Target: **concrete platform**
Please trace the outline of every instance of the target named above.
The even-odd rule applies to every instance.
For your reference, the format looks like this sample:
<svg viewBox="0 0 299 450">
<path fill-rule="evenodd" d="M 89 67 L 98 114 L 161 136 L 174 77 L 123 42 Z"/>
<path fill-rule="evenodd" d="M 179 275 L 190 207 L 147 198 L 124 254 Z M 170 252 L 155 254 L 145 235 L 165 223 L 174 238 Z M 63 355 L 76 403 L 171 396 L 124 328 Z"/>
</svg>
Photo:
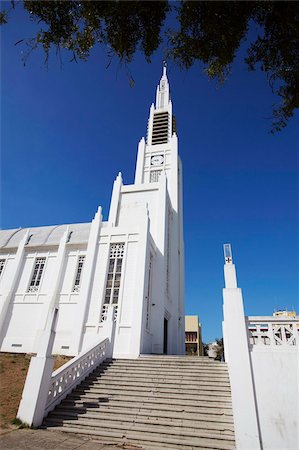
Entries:
<svg viewBox="0 0 299 450">
<path fill-rule="evenodd" d="M 120 445 L 114 444 L 104 443 L 92 437 L 72 435 L 57 431 L 24 429 L 6 430 L 1 429 L 1 450 L 6 450 L 10 449 L 17 450 L 84 450 L 112 450 L 114 449 L 141 450 L 142 447 L 119 444 Z"/>
</svg>

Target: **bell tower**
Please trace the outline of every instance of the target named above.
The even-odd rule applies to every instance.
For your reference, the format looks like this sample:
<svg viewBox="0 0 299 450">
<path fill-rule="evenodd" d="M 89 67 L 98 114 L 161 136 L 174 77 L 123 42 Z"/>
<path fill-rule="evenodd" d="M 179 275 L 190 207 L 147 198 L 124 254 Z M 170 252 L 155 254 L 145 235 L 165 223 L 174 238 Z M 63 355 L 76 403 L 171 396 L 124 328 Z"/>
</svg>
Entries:
<svg viewBox="0 0 299 450">
<path fill-rule="evenodd" d="M 169 193 L 173 208 L 177 210 L 178 200 L 178 172 L 179 168 L 177 139 L 176 130 L 176 121 L 172 111 L 172 102 L 170 96 L 169 81 L 168 83 L 166 61 L 163 64 L 163 73 L 156 91 L 156 103 L 151 105 L 149 115 L 146 140 L 142 137 L 138 147 L 138 154 L 135 175 L 135 184 L 142 184 L 155 183 L 159 182 L 161 176 L 166 175 Z"/>
</svg>

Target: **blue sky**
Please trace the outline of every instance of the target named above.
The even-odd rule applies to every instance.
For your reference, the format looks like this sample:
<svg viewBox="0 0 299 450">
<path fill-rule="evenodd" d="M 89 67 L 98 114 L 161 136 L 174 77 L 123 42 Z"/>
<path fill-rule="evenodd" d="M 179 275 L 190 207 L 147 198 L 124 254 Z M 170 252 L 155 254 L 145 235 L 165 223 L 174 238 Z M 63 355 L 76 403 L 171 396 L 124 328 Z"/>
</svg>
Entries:
<svg viewBox="0 0 299 450">
<path fill-rule="evenodd" d="M 270 135 L 272 105 L 276 101 L 262 72 L 249 73 L 238 54 L 230 79 L 220 88 L 205 77 L 197 66 L 185 73 L 169 63 L 168 74 L 178 129 L 180 155 L 183 163 L 184 187 L 184 222 L 186 281 L 186 314 L 199 314 L 203 329 L 203 338 L 207 342 L 222 335 L 223 243 L 232 243 L 239 285 L 243 290 L 246 315 L 272 315 L 274 308 L 298 308 L 298 114 L 280 134 Z M 156 86 L 161 76 L 163 55 L 158 50 L 149 66 L 139 54 L 129 67 L 136 84 L 131 87 L 125 70 L 114 61 L 106 70 L 108 60 L 103 49 L 95 49 L 87 62 L 69 63 L 66 55 L 62 68 L 54 56 L 50 59 L 48 71 L 43 64 L 43 54 L 38 51 L 32 54 L 26 66 L 21 61 L 23 47 L 14 45 L 19 39 L 32 36 L 35 28 L 19 7 L 7 25 L 1 29 L 1 163 L 1 228 L 10 228 L 90 221 L 100 204 L 107 219 L 113 179 L 122 170 L 125 185 L 133 182 L 138 140 L 145 135 L 149 108 L 154 99 Z"/>
</svg>

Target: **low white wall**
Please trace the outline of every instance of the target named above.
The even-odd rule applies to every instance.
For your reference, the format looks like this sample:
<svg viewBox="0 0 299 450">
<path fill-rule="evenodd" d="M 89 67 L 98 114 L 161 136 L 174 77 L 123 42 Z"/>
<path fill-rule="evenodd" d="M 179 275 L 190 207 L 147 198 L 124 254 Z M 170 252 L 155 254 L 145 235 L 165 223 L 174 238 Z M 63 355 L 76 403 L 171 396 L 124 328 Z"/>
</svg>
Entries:
<svg viewBox="0 0 299 450">
<path fill-rule="evenodd" d="M 299 385 L 298 362 L 299 358 L 298 347 L 288 349 L 284 348 L 274 348 L 265 350 L 254 347 L 250 354 L 252 366 L 254 386 L 255 391 L 263 450 L 274 449 L 284 450 L 288 449 L 292 450 L 299 449 L 298 423 L 299 405 Z"/>
</svg>

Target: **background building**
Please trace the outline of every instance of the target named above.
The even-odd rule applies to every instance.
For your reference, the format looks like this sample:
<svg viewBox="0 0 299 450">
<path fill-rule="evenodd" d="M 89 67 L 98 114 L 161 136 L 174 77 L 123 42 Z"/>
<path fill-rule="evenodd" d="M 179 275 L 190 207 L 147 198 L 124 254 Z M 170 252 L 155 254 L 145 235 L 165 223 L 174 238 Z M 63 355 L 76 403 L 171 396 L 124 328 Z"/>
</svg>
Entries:
<svg viewBox="0 0 299 450">
<path fill-rule="evenodd" d="M 203 355 L 202 336 L 201 329 L 201 325 L 199 322 L 199 318 L 196 314 L 191 316 L 185 316 L 185 351 L 187 355 L 194 355 L 201 356 Z"/>
<path fill-rule="evenodd" d="M 53 352 L 57 354 L 76 355 L 83 349 L 106 337 L 108 322 L 115 321 L 114 356 L 125 358 L 136 357 L 142 353 L 155 353 L 184 354 L 184 254 L 182 208 L 182 166 L 178 154 L 178 142 L 165 66 L 156 94 L 156 103 L 151 105 L 148 123 L 147 138 L 139 142 L 134 185 L 124 185 L 120 172 L 114 182 L 108 220 L 103 222 L 100 206 L 91 223 L 82 223 L 0 231 L 0 339 L 1 351 L 30 353 L 37 352 L 41 334 L 48 326 L 54 309 L 58 309 L 58 314 Z"/>
</svg>

